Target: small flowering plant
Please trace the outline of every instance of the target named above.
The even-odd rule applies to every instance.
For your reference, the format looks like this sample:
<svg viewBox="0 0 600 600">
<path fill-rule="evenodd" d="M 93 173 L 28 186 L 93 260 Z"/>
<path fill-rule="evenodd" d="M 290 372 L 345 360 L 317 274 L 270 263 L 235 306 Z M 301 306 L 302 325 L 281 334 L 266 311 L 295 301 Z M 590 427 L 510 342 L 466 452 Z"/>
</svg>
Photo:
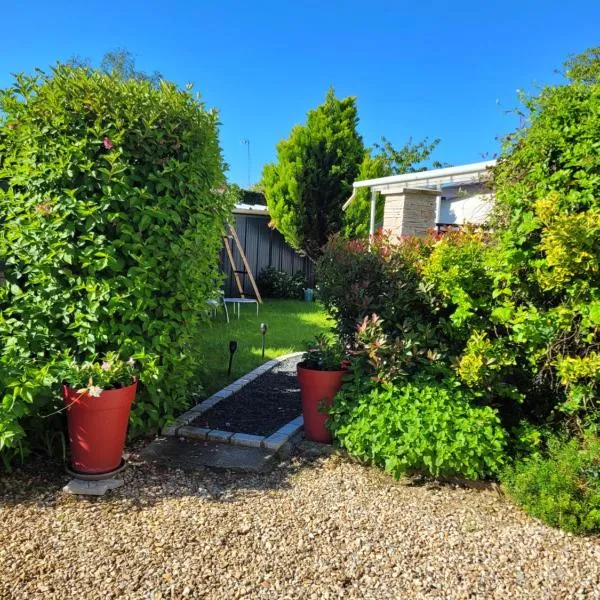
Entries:
<svg viewBox="0 0 600 600">
<path fill-rule="evenodd" d="M 81 393 L 86 393 L 90 396 L 99 397 L 103 390 L 123 388 L 133 384 L 137 377 L 137 363 L 132 357 L 124 362 L 116 352 L 108 352 L 102 360 L 95 356 L 91 360 L 78 363 L 71 358 L 66 359 L 62 378 L 64 382 Z"/>
<path fill-rule="evenodd" d="M 347 354 L 344 347 L 338 339 L 322 334 L 316 336 L 314 341 L 310 342 L 307 350 L 304 354 L 301 366 L 308 369 L 324 371 L 332 371 L 345 370 L 348 365 Z"/>
</svg>

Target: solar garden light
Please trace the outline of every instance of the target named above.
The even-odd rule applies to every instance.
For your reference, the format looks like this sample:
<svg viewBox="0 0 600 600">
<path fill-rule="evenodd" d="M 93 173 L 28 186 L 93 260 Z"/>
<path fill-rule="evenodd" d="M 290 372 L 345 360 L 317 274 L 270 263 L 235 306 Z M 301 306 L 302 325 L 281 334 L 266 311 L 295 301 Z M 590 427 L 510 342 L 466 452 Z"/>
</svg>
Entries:
<svg viewBox="0 0 600 600">
<path fill-rule="evenodd" d="M 265 350 L 265 345 L 266 335 L 268 328 L 267 324 L 265 323 L 261 323 L 260 326 L 260 331 L 262 335 L 262 357 L 264 360 Z"/>
<path fill-rule="evenodd" d="M 228 376 L 231 374 L 232 364 L 234 354 L 236 351 L 238 346 L 237 341 L 233 340 L 232 339 L 229 343 L 229 353 L 230 353 L 229 357 Z"/>
</svg>

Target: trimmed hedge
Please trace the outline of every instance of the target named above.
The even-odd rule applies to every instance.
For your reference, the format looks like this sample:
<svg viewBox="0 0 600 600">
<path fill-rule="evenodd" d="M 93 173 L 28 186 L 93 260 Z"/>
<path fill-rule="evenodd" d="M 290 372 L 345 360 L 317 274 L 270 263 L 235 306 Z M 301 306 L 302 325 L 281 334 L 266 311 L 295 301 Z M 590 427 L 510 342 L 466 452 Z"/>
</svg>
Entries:
<svg viewBox="0 0 600 600">
<path fill-rule="evenodd" d="M 232 198 L 216 191 L 224 185 L 224 166 L 219 145 L 217 112 L 207 110 L 197 97 L 169 83 L 122 79 L 86 68 L 58 65 L 50 74 L 18 75 L 12 87 L 0 93 L 0 180 L 6 181 L 0 188 L 0 260 L 3 264 L 5 281 L 0 290 L 0 454 L 7 464 L 16 452 L 26 452 L 36 431 L 44 431 L 45 443 L 55 434 L 48 422 L 38 418 L 60 407 L 56 366 L 59 355 L 69 350 L 78 361 L 111 351 L 142 357 L 141 387 L 131 418 L 132 432 L 158 428 L 187 403 L 190 391 L 198 382 L 198 365 L 202 354 L 195 341 L 208 299 L 220 282 L 217 259 L 222 224 L 232 208 Z M 144 378 L 144 365 L 157 376 Z"/>
</svg>

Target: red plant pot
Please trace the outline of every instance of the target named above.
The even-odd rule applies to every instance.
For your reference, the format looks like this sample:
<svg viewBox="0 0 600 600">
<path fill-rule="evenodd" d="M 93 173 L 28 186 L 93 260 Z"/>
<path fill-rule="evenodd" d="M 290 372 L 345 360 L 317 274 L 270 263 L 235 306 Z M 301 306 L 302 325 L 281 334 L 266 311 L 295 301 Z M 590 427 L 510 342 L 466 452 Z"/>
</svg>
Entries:
<svg viewBox="0 0 600 600">
<path fill-rule="evenodd" d="M 122 388 L 102 391 L 99 397 L 90 396 L 87 392 L 81 393 L 67 386 L 63 386 L 64 401 L 67 407 L 67 415 L 70 445 L 71 465 L 72 469 L 83 474 L 103 474 L 114 470 L 121 464 L 131 406 L 136 396 L 137 380 L 132 385 Z"/>
<path fill-rule="evenodd" d="M 312 441 L 327 443 L 332 442 L 332 435 L 326 427 L 327 415 L 319 410 L 322 405 L 329 406 L 342 385 L 342 378 L 348 372 L 344 370 L 332 371 L 324 371 L 309 369 L 297 364 L 297 373 L 300 387 L 302 407 L 304 422 L 304 430 L 306 438 Z"/>
</svg>

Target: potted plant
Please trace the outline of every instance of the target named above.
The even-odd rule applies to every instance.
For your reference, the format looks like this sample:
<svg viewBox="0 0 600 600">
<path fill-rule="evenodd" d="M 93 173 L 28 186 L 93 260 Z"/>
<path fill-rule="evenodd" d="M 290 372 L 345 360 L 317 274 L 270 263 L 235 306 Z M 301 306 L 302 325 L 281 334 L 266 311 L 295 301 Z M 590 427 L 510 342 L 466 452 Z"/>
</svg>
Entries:
<svg viewBox="0 0 600 600">
<path fill-rule="evenodd" d="M 74 472 L 89 475 L 109 473 L 119 468 L 122 462 L 122 454 L 126 436 L 131 406 L 135 399 L 137 388 L 136 363 L 133 358 L 123 362 L 116 353 L 107 353 L 103 360 L 99 361 L 95 356 L 93 360 L 80 363 L 66 359 L 63 374 L 63 396 L 66 407 L 70 445 L 71 467 Z"/>
<path fill-rule="evenodd" d="M 328 443 L 332 440 L 331 434 L 326 427 L 327 414 L 323 410 L 330 405 L 335 395 L 342 386 L 342 378 L 347 372 L 347 364 L 344 350 L 340 343 L 324 335 L 319 335 L 308 351 L 303 355 L 303 359 L 297 366 L 297 373 L 300 387 L 302 407 L 304 422 L 304 430 L 306 438 L 313 441 Z"/>
</svg>

